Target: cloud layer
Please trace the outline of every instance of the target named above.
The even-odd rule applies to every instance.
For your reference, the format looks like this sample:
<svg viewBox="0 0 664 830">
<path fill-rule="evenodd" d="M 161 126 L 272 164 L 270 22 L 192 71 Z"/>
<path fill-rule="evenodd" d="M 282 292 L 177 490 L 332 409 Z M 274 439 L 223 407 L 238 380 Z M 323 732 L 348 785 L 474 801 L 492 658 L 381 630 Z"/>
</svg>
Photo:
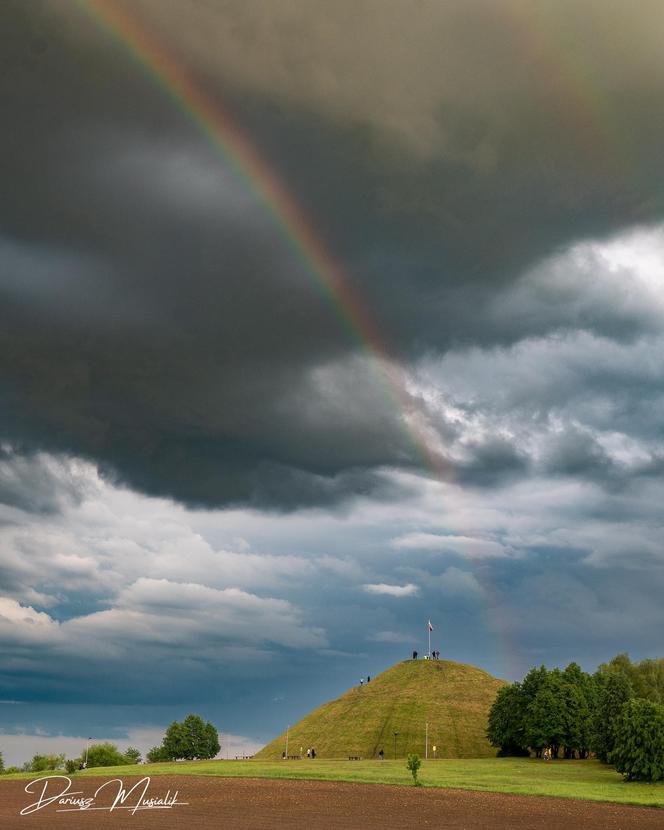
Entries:
<svg viewBox="0 0 664 830">
<path fill-rule="evenodd" d="M 6 128 L 0 136 L 0 492 L 0 701 L 0 731 L 79 733 L 68 705 L 86 700 L 85 729 L 103 735 L 155 728 L 196 706 L 232 733 L 267 738 L 305 710 L 421 646 L 430 616 L 443 653 L 512 678 L 534 662 L 578 660 L 588 668 L 626 648 L 638 657 L 658 654 L 664 572 L 661 538 L 664 456 L 664 238 L 661 4 L 644 0 L 635 11 L 607 2 L 347 2 L 331 4 L 149 0 L 109 4 L 153 40 L 165 61 L 160 79 L 132 56 L 132 35 L 114 33 L 79 4 L 42 1 L 0 7 L 0 91 Z M 324 253 L 317 259 L 301 231 L 284 227 L 283 201 L 266 204 L 264 182 L 232 156 L 225 133 L 206 133 L 163 75 L 165 65 L 187 77 L 273 175 Z M 329 289 L 330 262 L 343 272 L 354 306 Z"/>
</svg>

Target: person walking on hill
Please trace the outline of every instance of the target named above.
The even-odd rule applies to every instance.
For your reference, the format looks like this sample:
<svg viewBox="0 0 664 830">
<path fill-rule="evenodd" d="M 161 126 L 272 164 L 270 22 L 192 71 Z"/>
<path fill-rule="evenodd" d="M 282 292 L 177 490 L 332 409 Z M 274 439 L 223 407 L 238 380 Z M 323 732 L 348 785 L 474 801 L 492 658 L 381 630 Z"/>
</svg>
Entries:
<svg viewBox="0 0 664 830">
<path fill-rule="evenodd" d="M 316 758 L 316 752 L 314 748 L 311 748 L 311 758 L 314 759 Z"/>
<path fill-rule="evenodd" d="M 379 751 L 378 756 L 380 761 L 383 761 L 384 759 L 384 752 L 382 748 Z"/>
</svg>

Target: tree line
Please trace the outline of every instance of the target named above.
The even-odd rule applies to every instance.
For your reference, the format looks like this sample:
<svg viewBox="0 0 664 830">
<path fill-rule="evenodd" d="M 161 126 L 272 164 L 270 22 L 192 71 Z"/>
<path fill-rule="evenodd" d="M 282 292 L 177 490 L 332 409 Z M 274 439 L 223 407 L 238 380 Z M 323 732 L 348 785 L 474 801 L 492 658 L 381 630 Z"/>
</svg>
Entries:
<svg viewBox="0 0 664 830">
<path fill-rule="evenodd" d="M 146 754 L 146 762 L 153 762 L 185 759 L 189 760 L 214 758 L 220 750 L 217 729 L 209 722 L 205 723 L 199 715 L 190 714 L 181 722 L 173 721 L 167 729 L 161 745 L 150 749 Z M 74 759 L 67 759 L 64 754 L 35 755 L 20 768 L 15 766 L 4 768 L 2 755 L 0 751 L 0 773 L 8 774 L 22 772 L 44 772 L 62 770 L 72 773 L 84 768 L 107 767 L 139 764 L 142 760 L 140 751 L 132 746 L 122 753 L 115 744 L 108 742 L 89 744 L 82 750 L 80 756 Z"/>
<path fill-rule="evenodd" d="M 552 758 L 583 759 L 594 756 L 604 763 L 611 764 L 629 780 L 659 780 L 664 778 L 664 659 L 632 663 L 627 654 L 620 654 L 608 663 L 600 665 L 593 675 L 586 673 L 574 661 L 563 670 L 556 668 L 549 670 L 542 666 L 530 670 L 522 680 L 500 689 L 490 711 L 487 735 L 491 745 L 498 747 L 498 756 L 526 756 L 532 753 L 541 758 L 546 748 Z"/>
</svg>

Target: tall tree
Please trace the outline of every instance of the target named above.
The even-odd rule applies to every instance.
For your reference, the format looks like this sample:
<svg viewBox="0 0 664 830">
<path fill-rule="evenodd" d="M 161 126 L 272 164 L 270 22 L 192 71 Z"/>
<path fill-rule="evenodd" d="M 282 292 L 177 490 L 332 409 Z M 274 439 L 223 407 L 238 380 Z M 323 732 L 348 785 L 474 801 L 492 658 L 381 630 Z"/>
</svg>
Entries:
<svg viewBox="0 0 664 830">
<path fill-rule="evenodd" d="M 595 686 L 590 675 L 584 671 L 574 662 L 569 664 L 560 677 L 561 681 L 560 690 L 564 706 L 564 729 L 561 738 L 565 748 L 565 758 L 572 758 L 576 752 L 580 758 L 587 758 L 592 740 L 592 716 L 596 703 L 596 695 Z"/>
<path fill-rule="evenodd" d="M 596 675 L 597 695 L 597 701 L 593 718 L 593 727 L 592 746 L 599 760 L 605 763 L 610 763 L 615 741 L 615 729 L 624 705 L 634 694 L 628 677 L 621 671 L 603 672 L 599 671 Z"/>
<path fill-rule="evenodd" d="M 489 713 L 487 736 L 491 744 L 499 748 L 498 756 L 521 756 L 529 754 L 523 726 L 524 716 L 521 686 L 518 682 L 499 690 Z"/>
<path fill-rule="evenodd" d="M 625 703 L 615 726 L 615 742 L 611 757 L 616 769 L 628 780 L 658 781 L 664 779 L 664 706 L 641 699 L 633 699 Z"/>
<path fill-rule="evenodd" d="M 541 686 L 527 709 L 526 720 L 526 741 L 540 758 L 543 748 L 553 746 L 555 756 L 565 728 L 565 713 L 564 704 L 560 692 L 560 683 L 555 679 L 549 678 Z"/>
</svg>

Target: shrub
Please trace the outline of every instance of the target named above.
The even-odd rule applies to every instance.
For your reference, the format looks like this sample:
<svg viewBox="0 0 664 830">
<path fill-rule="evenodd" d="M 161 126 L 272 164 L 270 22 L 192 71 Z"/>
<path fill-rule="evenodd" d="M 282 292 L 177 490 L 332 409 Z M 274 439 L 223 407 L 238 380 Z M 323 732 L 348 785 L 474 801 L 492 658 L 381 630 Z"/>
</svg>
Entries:
<svg viewBox="0 0 664 830">
<path fill-rule="evenodd" d="M 418 779 L 418 772 L 421 765 L 421 760 L 418 754 L 409 754 L 407 760 L 407 767 L 410 771 L 412 775 L 415 786 L 421 786 L 421 785 Z"/>
<path fill-rule="evenodd" d="M 125 765 L 129 763 L 125 755 L 118 750 L 117 746 L 109 742 L 90 745 L 87 752 L 87 767 L 89 768 Z M 80 757 L 85 758 L 86 754 L 84 749 Z"/>
<path fill-rule="evenodd" d="M 27 762 L 24 766 L 25 771 L 38 772 L 54 770 L 63 768 L 65 761 L 65 754 L 56 755 L 52 753 L 47 755 L 35 755 L 30 762 Z"/>
<path fill-rule="evenodd" d="M 610 759 L 618 772 L 622 773 L 626 780 L 655 781 L 664 779 L 664 706 L 642 699 L 632 699 L 625 703 L 616 724 L 614 734 L 614 748 Z"/>
</svg>

